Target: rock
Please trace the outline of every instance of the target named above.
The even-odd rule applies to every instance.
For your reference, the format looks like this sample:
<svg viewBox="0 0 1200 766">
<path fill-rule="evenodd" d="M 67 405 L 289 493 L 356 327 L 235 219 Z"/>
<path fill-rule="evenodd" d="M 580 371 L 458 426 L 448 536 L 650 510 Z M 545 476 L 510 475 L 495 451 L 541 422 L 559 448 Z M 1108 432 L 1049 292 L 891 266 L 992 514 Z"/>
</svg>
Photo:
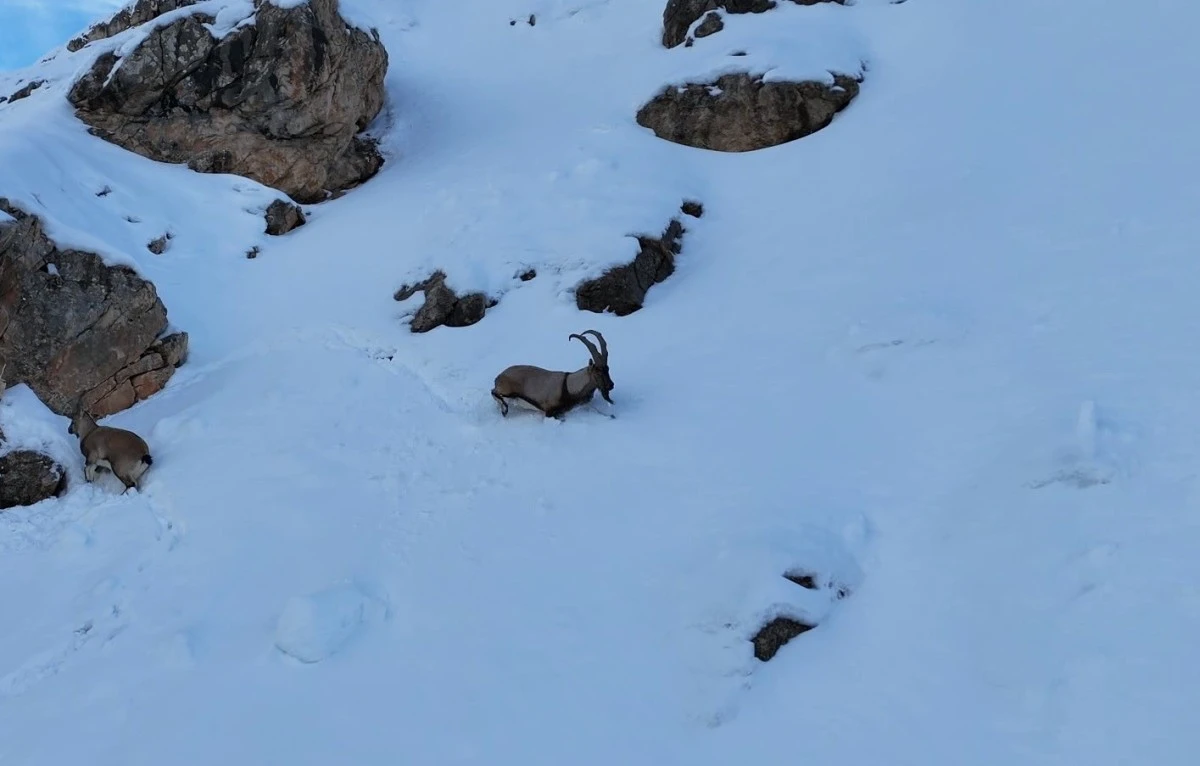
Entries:
<svg viewBox="0 0 1200 766">
<path fill-rule="evenodd" d="M 339 14 L 337 0 L 319 0 L 281 5 L 256 0 L 256 19 L 217 41 L 204 25 L 213 19 L 198 12 L 150 31 L 143 42 L 122 57 L 104 53 L 72 87 L 68 96 L 78 115 L 98 136 L 154 160 L 185 164 L 200 172 L 240 174 L 280 190 L 301 203 L 316 202 L 366 181 L 384 164 L 374 142 L 357 136 L 382 109 L 388 56 L 379 36 L 349 26 Z M 123 21 L 119 13 L 108 26 L 135 26 L 170 4 L 141 0 Z"/>
<path fill-rule="evenodd" d="M 807 136 L 828 126 L 836 114 L 846 107 L 858 94 L 860 79 L 844 75 L 834 75 L 833 85 L 813 81 L 799 82 L 763 82 L 762 77 L 741 73 L 722 76 L 713 83 L 687 85 L 681 88 L 667 87 L 637 112 L 637 122 L 665 140 L 693 147 L 729 152 L 751 151 L 778 145 Z"/>
<path fill-rule="evenodd" d="M 709 36 L 720 31 L 724 28 L 724 23 L 720 15 L 714 11 L 710 11 L 704 18 L 704 19 L 697 27 L 695 31 L 695 37 L 697 39 Z"/>
<path fill-rule="evenodd" d="M 610 311 L 618 316 L 623 316 L 633 313 L 642 308 L 645 297 L 650 287 L 667 279 L 674 271 L 675 256 L 682 251 L 682 237 L 686 230 L 677 218 L 673 218 L 661 236 L 656 238 L 646 235 L 638 236 L 640 250 L 631 263 L 611 268 L 599 277 L 581 283 L 574 289 L 578 309 L 599 313 Z"/>
<path fill-rule="evenodd" d="M 814 574 L 809 572 L 802 572 L 801 571 L 784 573 L 784 578 L 806 589 L 815 590 L 820 587 Z"/>
<path fill-rule="evenodd" d="M 107 266 L 97 254 L 57 248 L 44 233 L 40 221 L 0 199 L 0 208 L 17 220 L 0 223 L 0 310 L 7 318 L 0 329 L 0 353 L 10 361 L 5 375 L 10 385 L 25 382 L 53 412 L 70 416 L 78 402 L 93 406 L 92 414 L 101 417 L 131 406 L 139 397 L 129 378 L 159 367 L 175 368 L 167 363 L 169 355 L 177 355 L 180 342 L 186 351 L 186 338 L 159 342 L 158 336 L 167 326 L 167 312 L 153 285 L 125 266 Z"/>
<path fill-rule="evenodd" d="M 160 339 L 149 349 L 147 353 L 159 353 L 163 359 L 165 367 L 177 368 L 186 361 L 189 341 L 189 335 L 185 332 L 177 332 Z"/>
<path fill-rule="evenodd" d="M 686 215 L 696 218 L 702 218 L 704 211 L 703 206 L 700 202 L 693 200 L 685 200 L 681 207 L 681 211 Z"/>
<path fill-rule="evenodd" d="M 663 28 L 662 43 L 664 47 L 671 48 L 685 42 L 692 24 L 713 11 L 722 10 L 730 14 L 762 13 L 778 6 L 775 0 L 668 0 L 663 16 Z M 814 5 L 824 2 L 835 2 L 844 5 L 844 0 L 789 0 L 799 5 Z M 696 37 L 702 37 L 720 30 L 723 24 L 702 35 L 697 28 Z M 704 23 L 709 23 L 707 17 Z"/>
<path fill-rule="evenodd" d="M 66 472 L 62 466 L 46 455 L 28 450 L 16 450 L 0 456 L 0 510 L 21 506 L 28 506 L 49 498 L 61 495 L 66 487 Z"/>
<path fill-rule="evenodd" d="M 72 52 L 79 50 L 89 43 L 108 38 L 116 35 L 152 20 L 163 14 L 185 7 L 193 5 L 201 0 L 138 0 L 131 6 L 121 10 L 108 20 L 93 25 L 82 35 L 71 40 L 66 46 Z"/>
<path fill-rule="evenodd" d="M 763 626 L 752 639 L 755 658 L 765 662 L 773 658 L 778 651 L 792 639 L 816 627 L 787 617 L 777 617 Z"/>
<path fill-rule="evenodd" d="M 19 89 L 8 97 L 8 101 L 13 102 L 26 98 L 43 85 L 45 84 L 45 80 L 37 80 L 29 83 Z"/>
<path fill-rule="evenodd" d="M 277 199 L 270 204 L 265 211 L 266 233 L 273 236 L 283 235 L 305 224 L 306 219 L 302 210 L 298 205 L 282 199 Z"/>
<path fill-rule="evenodd" d="M 146 399 L 163 389 L 174 373 L 173 368 L 160 368 L 134 376 L 130 380 L 136 399 L 141 400 Z"/>
<path fill-rule="evenodd" d="M 163 254 L 168 247 L 171 236 L 170 234 L 165 234 L 147 243 L 147 249 L 154 254 L 159 255 Z"/>
<path fill-rule="evenodd" d="M 496 304 L 483 293 L 470 293 L 461 297 L 445 284 L 446 275 L 438 270 L 424 281 L 399 289 L 394 296 L 396 301 L 408 300 L 418 292 L 424 292 L 424 303 L 410 321 L 410 330 L 415 333 L 427 332 L 439 326 L 462 327 L 473 325 L 482 319 L 487 309 Z"/>
</svg>

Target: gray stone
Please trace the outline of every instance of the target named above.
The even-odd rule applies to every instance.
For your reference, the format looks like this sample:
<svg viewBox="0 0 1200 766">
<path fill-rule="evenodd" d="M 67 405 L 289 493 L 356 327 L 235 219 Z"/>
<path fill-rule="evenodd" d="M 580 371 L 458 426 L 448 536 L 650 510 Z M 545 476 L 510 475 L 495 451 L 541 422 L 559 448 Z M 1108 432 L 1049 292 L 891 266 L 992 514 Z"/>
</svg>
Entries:
<svg viewBox="0 0 1200 766">
<path fill-rule="evenodd" d="M 688 37 L 687 33 L 693 23 L 712 11 L 722 10 L 730 14 L 762 13 L 773 9 L 778 6 L 776 0 L 668 0 L 664 10 L 662 43 L 664 47 L 671 48 L 686 42 Z M 789 0 L 800 5 L 814 5 L 824 2 L 833 2 L 844 4 L 845 0 Z M 722 28 L 723 24 L 714 29 L 710 26 L 707 34 L 714 33 Z M 697 30 L 697 37 L 706 36 Z"/>
<path fill-rule="evenodd" d="M 304 213 L 298 205 L 282 199 L 276 199 L 267 208 L 264 215 L 266 223 L 266 233 L 273 236 L 283 235 L 305 224 L 306 220 Z"/>
<path fill-rule="evenodd" d="M 167 312 L 153 285 L 125 266 L 107 266 L 97 254 L 57 248 L 44 233 L 39 219 L 0 199 L 0 208 L 17 220 L 0 224 L 0 316 L 8 317 L 0 328 L 0 354 L 9 359 L 5 375 L 10 385 L 25 383 L 57 414 L 71 415 L 77 403 L 99 401 L 122 382 L 121 371 L 132 366 L 139 371 L 142 356 L 159 354 L 151 348 L 167 325 Z M 105 412 L 93 411 L 98 417 L 134 403 L 119 396 L 112 399 Z"/>
<path fill-rule="evenodd" d="M 647 291 L 654 285 L 664 281 L 675 271 L 675 256 L 681 252 L 683 235 L 686 231 L 679 219 L 673 218 L 659 238 L 646 235 L 638 236 L 639 252 L 630 263 L 611 268 L 599 277 L 585 281 L 574 289 L 578 309 L 601 313 L 607 311 L 622 317 L 642 309 Z M 703 210 L 699 203 L 690 200 L 681 207 L 682 212 Z"/>
<path fill-rule="evenodd" d="M 393 297 L 399 302 L 413 297 L 417 292 L 424 292 L 424 302 L 410 321 L 410 330 L 415 333 L 423 333 L 440 326 L 463 327 L 473 325 L 482 319 L 487 309 L 495 305 L 495 301 L 488 298 L 485 294 L 476 292 L 460 296 L 445 284 L 446 275 L 438 270 L 427 279 L 413 285 L 406 286 L 397 291 Z"/>
<path fill-rule="evenodd" d="M 858 95 L 860 78 L 837 74 L 832 85 L 815 81 L 797 82 L 764 82 L 761 77 L 740 73 L 722 76 L 714 82 L 689 84 L 681 88 L 667 87 L 638 111 L 636 118 L 639 125 L 650 129 L 659 137 L 682 145 L 727 152 L 745 152 L 775 146 L 804 137 L 825 128 Z"/>
<path fill-rule="evenodd" d="M 316 202 L 364 182 L 376 173 L 384 161 L 373 142 L 358 135 L 382 109 L 388 54 L 377 35 L 349 26 L 339 14 L 337 0 L 314 0 L 288 9 L 256 0 L 256 20 L 216 40 L 204 25 L 212 19 L 201 14 L 187 16 L 150 32 L 142 43 L 122 58 L 106 53 L 73 86 L 68 96 L 78 115 L 100 137 L 154 160 L 185 164 L 199 172 L 240 174 L 283 191 L 300 203 Z"/>
<path fill-rule="evenodd" d="M 0 510 L 21 506 L 29 506 L 46 499 L 60 495 L 66 488 L 66 471 L 49 456 L 29 450 L 16 450 L 0 456 Z"/>
</svg>

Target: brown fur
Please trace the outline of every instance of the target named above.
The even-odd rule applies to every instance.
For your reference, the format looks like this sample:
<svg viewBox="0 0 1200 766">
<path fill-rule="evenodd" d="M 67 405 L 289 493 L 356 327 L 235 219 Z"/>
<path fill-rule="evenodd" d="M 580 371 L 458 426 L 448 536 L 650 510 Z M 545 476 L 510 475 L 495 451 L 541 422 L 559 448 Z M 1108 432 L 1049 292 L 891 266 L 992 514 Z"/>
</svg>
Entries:
<svg viewBox="0 0 1200 766">
<path fill-rule="evenodd" d="M 502 416 L 508 415 L 508 399 L 522 400 L 539 410 L 548 417 L 559 417 L 577 406 L 590 402 L 598 390 L 605 400 L 612 403 L 609 393 L 614 387 L 608 369 L 606 344 L 603 353 L 598 351 L 581 335 L 571 335 L 581 340 L 589 349 L 593 357 L 585 367 L 573 372 L 554 371 L 531 365 L 512 365 L 497 375 L 491 394 L 500 407 Z"/>
<path fill-rule="evenodd" d="M 153 461 L 147 444 L 141 437 L 130 431 L 113 427 L 99 426 L 91 416 L 80 410 L 73 419 L 69 432 L 80 437 L 80 450 L 85 458 L 85 477 L 88 482 L 94 481 L 97 469 L 106 468 L 125 484 L 126 491 L 131 488 L 140 488 L 140 480 Z"/>
</svg>

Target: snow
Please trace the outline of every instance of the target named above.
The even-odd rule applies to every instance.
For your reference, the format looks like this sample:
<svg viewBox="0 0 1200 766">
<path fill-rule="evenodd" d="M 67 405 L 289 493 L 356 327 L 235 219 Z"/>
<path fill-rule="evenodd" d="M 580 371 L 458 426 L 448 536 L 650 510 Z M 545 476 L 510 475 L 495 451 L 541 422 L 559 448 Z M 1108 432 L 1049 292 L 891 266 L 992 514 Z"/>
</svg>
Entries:
<svg viewBox="0 0 1200 766">
<path fill-rule="evenodd" d="M 983 4 L 957 0 L 779 8 L 766 15 L 726 16 L 726 30 L 670 52 L 659 46 L 662 2 L 598 0 L 343 0 L 350 18 L 375 22 L 391 56 L 388 109 L 372 127 L 390 160 L 376 179 L 335 201 L 307 208 L 309 224 L 279 239 L 265 236 L 260 211 L 277 193 L 240 177 L 202 175 L 135 157 L 87 134 L 61 99 L 73 76 L 113 40 L 0 79 L 47 78 L 29 98 L 0 106 L 0 194 L 43 218 L 61 246 L 93 249 L 152 278 L 176 326 L 191 333 L 191 356 L 162 393 L 105 421 L 145 436 L 156 460 L 139 493 L 88 485 L 65 419 L 48 412 L 23 385 L 5 392 L 0 419 L 6 433 L 64 460 L 72 487 L 66 497 L 0 516 L 0 763 L 639 763 L 1188 764 L 1200 746 L 1197 478 L 1200 372 L 1190 341 L 1200 330 L 1196 106 L 1169 87 L 1200 75 L 1191 37 L 1200 11 L 1182 0 Z M 663 86 L 743 66 L 767 73 L 821 73 L 866 62 L 862 94 L 821 133 L 770 150 L 729 156 L 663 143 L 632 120 L 637 107 Z M 599 329 L 611 345 L 615 421 L 584 409 L 553 422 L 519 411 L 502 420 L 488 394 L 495 373 L 513 362 L 573 370 L 586 360 L 570 332 Z M 624 318 L 576 311 L 570 288 L 637 251 L 632 235 L 660 232 L 685 198 L 706 206 L 688 226 L 676 274 L 650 290 L 644 310 Z M 500 299 L 478 325 L 409 334 L 392 291 L 440 267 L 457 290 L 484 289 Z M 819 621 L 765 664 L 754 659 L 748 637 L 776 613 Z M 809 590 L 782 577 L 793 570 L 846 587 Z M 145 244 L 170 229 L 172 248 L 154 257 Z"/>
<path fill-rule="evenodd" d="M 335 586 L 313 594 L 291 597 L 280 615 L 276 630 L 275 645 L 280 651 L 305 663 L 315 663 L 331 657 L 346 645 L 363 627 L 370 616 L 368 612 L 373 605 L 370 597 L 351 584 Z"/>
</svg>

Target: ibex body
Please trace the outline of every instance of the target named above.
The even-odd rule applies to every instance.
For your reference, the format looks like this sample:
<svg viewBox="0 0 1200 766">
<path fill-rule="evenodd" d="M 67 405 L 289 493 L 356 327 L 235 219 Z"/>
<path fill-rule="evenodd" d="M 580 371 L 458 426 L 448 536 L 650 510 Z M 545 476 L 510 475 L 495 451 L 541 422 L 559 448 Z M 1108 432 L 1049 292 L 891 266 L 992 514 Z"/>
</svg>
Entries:
<svg viewBox="0 0 1200 766">
<path fill-rule="evenodd" d="M 95 480 L 97 468 L 109 469 L 125 486 L 125 490 L 138 487 L 142 477 L 153 462 L 148 446 L 142 438 L 128 430 L 98 425 L 81 407 L 72 420 L 69 432 L 78 436 L 80 440 L 80 450 L 85 458 L 85 478 L 89 483 Z"/>
<path fill-rule="evenodd" d="M 604 337 L 596 330 L 588 330 L 581 334 L 570 334 L 569 339 L 579 339 L 588 349 L 592 357 L 586 366 L 573 372 L 554 371 L 531 365 L 516 365 L 508 367 L 496 377 L 492 395 L 499 405 L 503 416 L 508 414 L 510 399 L 521 400 L 533 406 L 549 417 L 558 417 L 577 406 L 590 402 L 597 390 L 607 402 L 612 403 L 609 394 L 614 387 L 608 368 L 608 349 Z M 583 336 L 593 334 L 600 344 L 599 350 Z"/>
</svg>

